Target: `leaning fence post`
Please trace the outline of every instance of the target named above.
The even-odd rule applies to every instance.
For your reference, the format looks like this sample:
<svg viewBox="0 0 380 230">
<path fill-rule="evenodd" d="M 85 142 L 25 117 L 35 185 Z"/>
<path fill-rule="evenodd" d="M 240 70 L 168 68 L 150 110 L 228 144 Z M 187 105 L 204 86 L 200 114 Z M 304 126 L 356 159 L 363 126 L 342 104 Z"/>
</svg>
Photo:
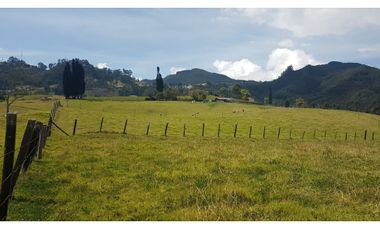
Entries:
<svg viewBox="0 0 380 230">
<path fill-rule="evenodd" d="M 234 137 L 235 139 L 237 135 L 237 131 L 238 125 L 236 122 L 234 130 Z"/>
<path fill-rule="evenodd" d="M 6 118 L 6 126 L 5 143 L 4 154 L 2 174 L 2 178 L 0 198 L 0 220 L 5 221 L 7 217 L 8 208 L 9 200 L 11 196 L 12 188 L 12 179 L 13 171 L 14 155 L 15 147 L 16 131 L 17 113 L 7 113 Z"/>
<path fill-rule="evenodd" d="M 167 132 L 169 123 L 166 123 L 164 134 L 164 136 L 167 136 Z"/>
<path fill-rule="evenodd" d="M 202 137 L 204 137 L 205 125 L 205 123 L 202 123 Z"/>
<path fill-rule="evenodd" d="M 303 131 L 302 137 L 302 141 L 303 139 L 304 141 L 305 131 Z"/>
<path fill-rule="evenodd" d="M 38 150 L 39 134 L 39 130 L 41 129 L 42 123 L 38 121 L 36 121 L 32 133 L 32 139 L 30 144 L 30 148 L 28 150 L 28 154 L 27 152 L 26 158 L 22 166 L 23 166 L 23 171 L 26 172 L 31 164 Z"/>
<path fill-rule="evenodd" d="M 103 132 L 102 131 L 103 124 L 104 118 L 103 116 L 101 120 L 99 132 Z"/>
<path fill-rule="evenodd" d="M 22 167 L 24 163 L 30 148 L 31 148 L 32 136 L 33 132 L 36 122 L 35 120 L 28 120 L 28 121 L 22 140 L 19 151 L 14 168 L 13 174 L 12 177 L 12 186 L 11 190 L 12 192 L 15 186 Z M 48 134 L 48 127 L 46 127 L 46 134 Z"/>
<path fill-rule="evenodd" d="M 250 126 L 249 133 L 249 138 L 251 138 L 252 134 L 252 126 Z"/>
<path fill-rule="evenodd" d="M 123 134 L 126 134 L 126 130 L 128 122 L 128 120 L 127 118 L 124 125 Z"/>
<path fill-rule="evenodd" d="M 217 136 L 220 137 L 220 129 L 221 127 L 219 122 L 218 127 L 218 131 Z"/>
<path fill-rule="evenodd" d="M 364 140 L 368 139 L 367 138 L 367 130 L 365 130 L 364 135 Z"/>
<path fill-rule="evenodd" d="M 52 122 L 52 118 L 50 114 L 48 124 L 48 135 L 50 138 L 51 134 Z"/>
<path fill-rule="evenodd" d="M 265 139 L 265 135 L 266 127 L 264 125 L 263 132 L 263 139 Z"/>
<path fill-rule="evenodd" d="M 43 125 L 43 144 L 42 142 L 43 146 L 41 147 L 45 148 L 46 144 L 47 134 L 47 125 Z"/>
<path fill-rule="evenodd" d="M 186 124 L 184 124 L 183 127 L 183 137 L 187 136 L 186 135 Z"/>
<path fill-rule="evenodd" d="M 41 125 L 39 131 L 38 143 L 36 144 L 38 144 L 38 148 L 37 157 L 38 159 L 42 159 L 43 142 L 43 125 Z"/>
<path fill-rule="evenodd" d="M 75 119 L 74 124 L 72 135 L 75 136 L 77 123 L 77 119 Z"/>
<path fill-rule="evenodd" d="M 281 131 L 281 127 L 279 127 L 277 137 L 277 139 L 279 139 Z"/>
<path fill-rule="evenodd" d="M 146 133 L 147 137 L 149 134 L 150 126 L 150 122 L 149 121 L 147 128 Z"/>
</svg>

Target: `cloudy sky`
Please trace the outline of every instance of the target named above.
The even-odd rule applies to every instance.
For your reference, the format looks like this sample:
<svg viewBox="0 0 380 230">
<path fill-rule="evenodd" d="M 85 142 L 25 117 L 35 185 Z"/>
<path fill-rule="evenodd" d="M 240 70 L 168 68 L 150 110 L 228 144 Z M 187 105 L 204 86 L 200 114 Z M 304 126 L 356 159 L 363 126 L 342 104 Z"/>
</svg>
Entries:
<svg viewBox="0 0 380 230">
<path fill-rule="evenodd" d="M 119 69 L 123 68 L 133 70 L 135 78 L 155 78 L 156 66 L 160 66 L 163 76 L 183 69 L 200 68 L 210 71 L 225 74 L 231 78 L 262 81 L 275 79 L 287 66 L 292 65 L 296 70 L 308 64 L 320 64 L 335 60 L 345 62 L 358 62 L 380 68 L 380 9 L 374 9 L 164 9 L 0 9 L 0 60 L 5 60 L 10 56 L 22 57 L 27 63 L 36 64 L 41 61 L 46 64 L 55 62 L 60 58 L 72 58 L 76 57 L 89 60 L 93 64 L 103 68 Z"/>
</svg>

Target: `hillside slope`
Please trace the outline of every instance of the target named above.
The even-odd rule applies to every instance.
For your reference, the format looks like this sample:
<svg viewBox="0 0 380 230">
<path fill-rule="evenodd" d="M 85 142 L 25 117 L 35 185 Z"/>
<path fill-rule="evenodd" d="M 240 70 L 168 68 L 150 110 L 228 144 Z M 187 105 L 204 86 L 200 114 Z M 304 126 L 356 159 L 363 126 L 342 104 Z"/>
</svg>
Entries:
<svg viewBox="0 0 380 230">
<path fill-rule="evenodd" d="M 164 79 L 166 83 L 170 85 L 189 84 L 195 85 L 209 82 L 209 88 L 219 88 L 236 84 L 240 84 L 243 88 L 247 88 L 256 99 L 257 101 L 261 102 L 268 96 L 270 87 L 272 88 L 274 105 L 284 105 L 287 100 L 291 105 L 295 103 L 295 99 L 301 97 L 305 100 L 306 106 L 311 107 L 346 109 L 380 114 L 380 70 L 376 68 L 356 63 L 349 63 L 331 62 L 327 64 L 314 66 L 309 65 L 299 70 L 293 70 L 290 66 L 278 79 L 268 82 L 242 81 L 231 79 L 224 75 L 212 73 L 202 70 L 196 69 L 179 72 L 173 75 L 169 75 Z"/>
</svg>

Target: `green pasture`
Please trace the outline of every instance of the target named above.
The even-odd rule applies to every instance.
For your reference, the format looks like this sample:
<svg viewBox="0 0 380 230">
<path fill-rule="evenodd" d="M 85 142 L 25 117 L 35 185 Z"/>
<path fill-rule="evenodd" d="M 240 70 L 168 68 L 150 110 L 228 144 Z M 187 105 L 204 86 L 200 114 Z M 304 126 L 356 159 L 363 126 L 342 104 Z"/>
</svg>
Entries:
<svg viewBox="0 0 380 230">
<path fill-rule="evenodd" d="M 61 100 L 63 107 L 59 109 L 56 122 L 62 129 L 71 134 L 75 118 L 78 122 L 76 135 L 67 137 L 55 127 L 44 151 L 44 158 L 33 162 L 29 171 L 20 177 L 10 204 L 9 219 L 14 220 L 380 220 L 380 214 L 380 155 L 380 116 L 347 111 L 285 108 L 244 104 L 143 101 L 126 98 L 91 98 L 84 100 Z M 47 122 L 52 101 L 35 97 L 17 101 L 12 108 L 18 112 L 17 144 L 19 144 L 27 120 L 33 118 Z M 0 119 L 0 145 L 4 140 L 4 115 Z M 124 123 L 128 118 L 127 133 L 123 134 Z M 169 123 L 167 136 L 163 136 L 166 123 Z M 237 137 L 233 137 L 235 124 L 238 124 Z M 101 118 L 104 117 L 102 132 L 99 132 Z M 219 123 L 221 127 L 220 138 L 216 137 Z M 4 114 L 4 103 L 0 103 L 0 112 Z M 201 136 L 203 122 L 205 126 L 205 137 Z M 183 124 L 186 124 L 186 137 L 183 137 Z M 146 136 L 146 128 L 150 122 L 150 133 Z M 248 138 L 250 125 L 252 128 L 252 137 Z M 281 134 L 277 140 L 278 130 L 281 126 Z M 367 140 L 363 139 L 367 129 Z M 264 140 L 263 135 L 264 126 L 266 131 Z M 292 138 L 288 135 L 292 130 Z"/>
</svg>

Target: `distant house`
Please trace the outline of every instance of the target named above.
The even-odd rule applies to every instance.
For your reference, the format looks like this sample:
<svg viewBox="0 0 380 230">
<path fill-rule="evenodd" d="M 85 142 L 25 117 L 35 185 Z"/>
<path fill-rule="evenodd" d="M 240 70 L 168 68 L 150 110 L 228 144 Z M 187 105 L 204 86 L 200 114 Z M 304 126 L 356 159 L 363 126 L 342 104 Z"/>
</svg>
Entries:
<svg viewBox="0 0 380 230">
<path fill-rule="evenodd" d="M 214 100 L 214 102 L 234 102 L 249 103 L 254 103 L 255 101 L 253 97 L 249 97 L 247 102 L 247 100 L 245 100 L 232 98 L 220 97 L 216 97 Z"/>
<path fill-rule="evenodd" d="M 217 97 L 213 100 L 216 102 L 233 102 L 233 98 L 219 97 Z"/>
</svg>

